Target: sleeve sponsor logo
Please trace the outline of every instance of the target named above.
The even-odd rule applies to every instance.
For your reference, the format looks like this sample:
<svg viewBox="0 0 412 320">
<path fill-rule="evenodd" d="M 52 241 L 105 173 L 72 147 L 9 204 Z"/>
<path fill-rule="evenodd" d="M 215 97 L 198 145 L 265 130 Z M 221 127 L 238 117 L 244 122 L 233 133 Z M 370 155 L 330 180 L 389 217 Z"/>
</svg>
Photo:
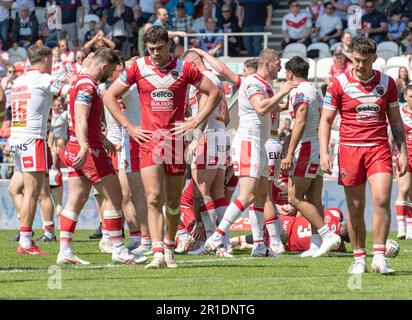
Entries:
<svg viewBox="0 0 412 320">
<path fill-rule="evenodd" d="M 332 94 L 329 92 L 327 92 L 325 96 L 323 101 L 324 103 L 325 104 L 329 104 L 329 106 L 332 102 Z"/>
</svg>

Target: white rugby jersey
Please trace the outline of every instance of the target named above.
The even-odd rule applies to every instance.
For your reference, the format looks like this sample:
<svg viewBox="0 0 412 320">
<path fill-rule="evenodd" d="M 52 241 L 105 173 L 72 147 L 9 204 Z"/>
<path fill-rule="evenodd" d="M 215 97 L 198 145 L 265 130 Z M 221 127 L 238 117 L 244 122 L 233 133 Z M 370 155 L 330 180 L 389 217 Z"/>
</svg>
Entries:
<svg viewBox="0 0 412 320">
<path fill-rule="evenodd" d="M 295 113 L 297 109 L 301 104 L 306 103 L 308 110 L 306 118 L 306 125 L 300 142 L 314 141 L 318 140 L 318 131 L 321 111 L 323 100 L 319 92 L 311 83 L 307 81 L 302 81 L 297 88 L 292 89 L 289 96 L 289 109 L 292 119 L 295 119 Z"/>
<path fill-rule="evenodd" d="M 104 108 L 106 124 L 107 126 L 107 132 L 106 137 L 109 141 L 115 145 L 119 144 L 121 142 L 122 138 L 121 128 L 119 124 L 116 121 L 108 110 L 106 106 Z"/>
<path fill-rule="evenodd" d="M 248 139 L 259 139 L 264 142 L 269 138 L 272 124 L 271 115 L 270 112 L 263 116 L 259 116 L 251 104 L 249 99 L 256 95 L 262 95 L 265 99 L 273 96 L 273 90 L 271 85 L 258 74 L 253 74 L 243 79 L 239 91 L 238 101 L 239 107 L 239 126 L 237 134 L 240 137 Z"/>
<path fill-rule="evenodd" d="M 206 129 L 224 129 L 225 127 L 224 121 L 227 108 L 227 103 L 222 83 L 215 74 L 209 70 L 206 70 L 201 72 L 205 76 L 214 84 L 219 87 L 222 94 L 222 98 L 217 106 L 208 117 Z M 196 116 L 199 111 L 199 104 L 201 93 L 196 87 L 190 85 L 189 94 L 189 105 L 192 111 L 192 116 Z"/>
<path fill-rule="evenodd" d="M 132 124 L 140 126 L 141 124 L 141 112 L 140 99 L 136 84 L 133 84 L 125 94 L 123 95 L 122 100 L 122 104 L 123 112 Z"/>
<path fill-rule="evenodd" d="M 408 108 L 407 103 L 404 103 L 404 104 L 400 106 L 400 112 L 402 119 L 404 127 L 406 142 L 408 153 L 410 156 L 412 153 L 412 111 Z"/>
<path fill-rule="evenodd" d="M 42 139 L 47 138 L 47 123 L 51 109 L 53 96 L 66 96 L 68 92 L 69 86 L 65 84 L 61 81 L 53 78 L 50 74 L 40 73 L 38 69 L 31 69 L 16 79 L 12 87 L 11 98 L 12 115 L 11 128 L 11 135 L 14 137 L 28 137 Z"/>
</svg>

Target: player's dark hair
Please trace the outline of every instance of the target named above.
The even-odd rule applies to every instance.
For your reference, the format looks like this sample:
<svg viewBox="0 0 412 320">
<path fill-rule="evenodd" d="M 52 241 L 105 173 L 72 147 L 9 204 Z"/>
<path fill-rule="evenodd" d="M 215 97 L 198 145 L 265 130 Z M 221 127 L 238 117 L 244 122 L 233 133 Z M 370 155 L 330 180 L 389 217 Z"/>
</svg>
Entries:
<svg viewBox="0 0 412 320">
<path fill-rule="evenodd" d="M 258 59 L 256 58 L 251 58 L 253 59 L 248 59 L 244 62 L 244 66 L 249 69 L 252 69 L 257 70 L 258 68 Z"/>
<path fill-rule="evenodd" d="M 35 65 L 40 63 L 44 61 L 44 59 L 52 56 L 52 49 L 46 46 L 42 45 L 33 45 L 31 46 L 30 46 L 27 53 L 29 61 L 31 65 Z"/>
<path fill-rule="evenodd" d="M 119 64 L 121 64 L 124 68 L 125 66 L 125 59 L 122 51 L 118 50 L 115 50 L 115 54 L 118 56 L 119 60 Z"/>
<path fill-rule="evenodd" d="M 299 2 L 296 0 L 289 0 L 288 3 L 288 7 L 292 6 L 291 5 L 291 4 Z"/>
<path fill-rule="evenodd" d="M 149 43 L 154 44 L 162 40 L 166 42 L 167 43 L 169 42 L 169 38 L 167 29 L 160 26 L 151 26 L 144 34 L 144 42 L 145 44 Z"/>
<path fill-rule="evenodd" d="M 377 50 L 377 46 L 375 41 L 369 38 L 367 38 L 363 36 L 359 36 L 352 40 L 353 41 L 351 45 L 351 52 L 355 52 L 355 51 L 363 55 L 374 54 L 376 54 Z"/>
<path fill-rule="evenodd" d="M 121 62 L 119 55 L 116 50 L 114 50 L 110 48 L 98 48 L 100 49 L 96 50 L 93 59 L 94 61 L 98 61 L 103 62 L 109 64 L 120 64 Z"/>
<path fill-rule="evenodd" d="M 307 79 L 308 78 L 309 64 L 306 60 L 299 56 L 295 56 L 289 60 L 285 65 L 285 69 L 288 71 L 292 72 L 296 77 Z"/>
<path fill-rule="evenodd" d="M 324 3 L 323 7 L 326 9 L 327 6 L 332 5 L 334 8 L 334 5 L 330 2 L 328 1 Z"/>
</svg>

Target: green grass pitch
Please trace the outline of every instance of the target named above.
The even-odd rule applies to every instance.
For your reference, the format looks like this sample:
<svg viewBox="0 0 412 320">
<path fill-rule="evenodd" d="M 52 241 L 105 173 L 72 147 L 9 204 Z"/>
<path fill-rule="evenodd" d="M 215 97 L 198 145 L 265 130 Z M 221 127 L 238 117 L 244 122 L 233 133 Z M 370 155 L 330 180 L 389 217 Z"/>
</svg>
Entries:
<svg viewBox="0 0 412 320">
<path fill-rule="evenodd" d="M 392 276 L 383 276 L 370 272 L 358 278 L 351 277 L 347 272 L 353 258 L 350 254 L 333 255 L 315 259 L 301 259 L 295 254 L 287 254 L 278 258 L 250 258 L 249 253 L 235 251 L 235 259 L 224 259 L 213 256 L 177 256 L 179 267 L 175 269 L 153 270 L 145 270 L 143 265 L 131 266 L 115 265 L 111 263 L 110 255 L 102 254 L 98 251 L 98 242 L 87 239 L 88 231 L 80 231 L 75 234 L 74 248 L 79 257 L 92 262 L 90 266 L 68 266 L 56 271 L 54 266 L 59 243 L 41 244 L 41 249 L 49 252 L 48 256 L 16 256 L 17 243 L 9 241 L 16 231 L 0 231 L 0 299 L 152 299 L 167 300 L 198 299 L 202 300 L 215 299 L 251 300 L 258 299 L 313 299 L 317 300 L 332 299 L 412 299 L 412 241 L 398 241 L 401 249 L 399 256 L 390 260 L 397 273 Z M 58 275 L 61 271 L 61 290 L 54 280 Z M 370 235 L 368 235 L 368 250 L 371 249 Z M 368 268 L 372 259 L 368 255 Z M 395 234 L 391 233 L 391 238 L 395 240 Z"/>
</svg>

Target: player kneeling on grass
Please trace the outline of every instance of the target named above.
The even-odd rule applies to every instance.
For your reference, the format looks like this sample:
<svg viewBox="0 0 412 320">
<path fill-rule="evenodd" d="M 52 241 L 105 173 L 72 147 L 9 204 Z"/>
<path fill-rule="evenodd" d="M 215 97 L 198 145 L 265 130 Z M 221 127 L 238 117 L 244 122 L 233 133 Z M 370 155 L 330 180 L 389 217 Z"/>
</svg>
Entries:
<svg viewBox="0 0 412 320">
<path fill-rule="evenodd" d="M 117 53 L 111 49 L 104 48 L 96 51 L 90 65 L 85 73 L 78 76 L 70 91 L 69 118 L 69 124 L 70 138 L 64 152 L 64 161 L 69 168 L 68 189 L 68 200 L 60 218 L 60 251 L 57 258 L 57 264 L 89 264 L 89 262 L 79 259 L 74 253 L 71 247 L 71 243 L 80 212 L 87 201 L 92 185 L 103 195 L 103 214 L 104 224 L 109 232 L 113 247 L 112 260 L 117 263 L 130 264 L 136 264 L 144 261 L 148 258 L 135 256 L 128 251 L 123 242 L 122 233 L 123 216 L 122 209 L 122 194 L 120 184 L 109 156 L 116 151 L 113 145 L 104 137 L 104 141 L 100 131 L 100 125 L 103 112 L 103 103 L 97 89 L 97 83 L 106 81 L 113 73 L 120 61 Z"/>
<path fill-rule="evenodd" d="M 289 107 L 294 123 L 286 156 L 282 161 L 281 167 L 283 171 L 290 171 L 288 196 L 290 204 L 309 220 L 312 226 L 312 239 L 310 249 L 302 254 L 301 257 L 318 257 L 340 246 L 340 237 L 332 232 L 324 221 L 323 216 L 323 207 L 321 199 L 323 182 L 323 178 L 319 162 L 319 143 L 317 135 L 322 104 L 322 98 L 319 92 L 308 80 L 309 65 L 303 58 L 295 56 L 285 64 L 287 80 L 299 81 L 299 86 L 291 91 L 289 98 Z"/>
<path fill-rule="evenodd" d="M 351 274 L 360 274 L 367 271 L 366 262 L 366 230 L 364 218 L 366 181 L 369 182 L 374 209 L 372 224 L 373 242 L 373 253 L 372 270 L 384 274 L 391 274 L 395 272 L 384 255 L 386 242 L 388 235 L 391 221 L 390 204 L 392 180 L 392 160 L 390 147 L 388 141 L 388 120 L 391 127 L 393 138 L 400 152 L 399 161 L 399 175 L 403 176 L 407 172 L 408 161 L 403 124 L 399 109 L 398 97 L 396 84 L 392 78 L 385 74 L 373 69 L 373 64 L 376 59 L 377 44 L 372 40 L 361 36 L 354 39 L 351 49 L 352 53 L 353 69 L 333 79 L 326 92 L 319 129 L 320 151 L 320 160 L 323 173 L 331 173 L 332 164 L 328 149 L 332 124 L 338 109 L 342 119 L 340 127 L 340 141 L 338 157 L 339 165 L 339 176 L 338 183 L 344 186 L 345 193 L 349 216 L 349 231 L 355 258 Z"/>
</svg>

